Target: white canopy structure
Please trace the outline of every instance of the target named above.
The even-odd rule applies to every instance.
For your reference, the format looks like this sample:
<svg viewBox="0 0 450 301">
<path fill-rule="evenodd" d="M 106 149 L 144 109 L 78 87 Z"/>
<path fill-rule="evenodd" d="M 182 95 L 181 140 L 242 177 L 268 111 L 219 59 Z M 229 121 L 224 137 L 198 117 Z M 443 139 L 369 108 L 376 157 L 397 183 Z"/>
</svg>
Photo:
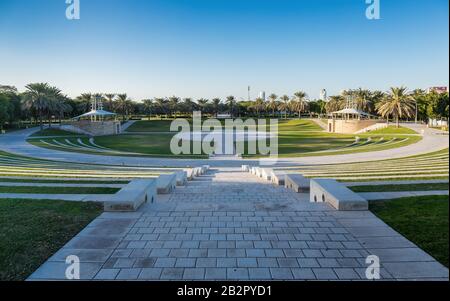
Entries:
<svg viewBox="0 0 450 301">
<path fill-rule="evenodd" d="M 73 118 L 74 119 L 78 119 L 89 117 L 92 119 L 97 119 L 97 117 L 104 118 L 102 117 L 107 117 L 116 116 L 117 114 L 103 110 L 91 110 L 91 111 L 81 115 Z"/>
</svg>

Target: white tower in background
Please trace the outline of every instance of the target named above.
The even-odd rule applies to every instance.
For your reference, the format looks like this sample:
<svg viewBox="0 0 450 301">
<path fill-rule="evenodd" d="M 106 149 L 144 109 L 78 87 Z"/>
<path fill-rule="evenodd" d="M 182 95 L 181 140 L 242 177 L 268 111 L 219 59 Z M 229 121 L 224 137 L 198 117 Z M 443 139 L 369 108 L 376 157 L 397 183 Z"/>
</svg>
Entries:
<svg viewBox="0 0 450 301">
<path fill-rule="evenodd" d="M 266 95 L 265 91 L 261 91 L 259 94 L 259 98 L 264 99 L 262 100 L 266 101 Z"/>
<path fill-rule="evenodd" d="M 319 96 L 320 100 L 325 101 L 327 101 L 328 97 L 327 99 L 327 93 L 326 89 L 322 89 L 320 92 Z"/>
</svg>

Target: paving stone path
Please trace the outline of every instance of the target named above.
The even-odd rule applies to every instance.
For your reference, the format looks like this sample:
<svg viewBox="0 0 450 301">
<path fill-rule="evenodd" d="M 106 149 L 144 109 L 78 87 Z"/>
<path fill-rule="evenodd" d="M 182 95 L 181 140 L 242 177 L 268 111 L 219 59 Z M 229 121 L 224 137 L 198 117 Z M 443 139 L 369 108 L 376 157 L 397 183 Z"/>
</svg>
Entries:
<svg viewBox="0 0 450 301">
<path fill-rule="evenodd" d="M 383 280 L 410 279 L 448 280 L 448 270 L 369 212 L 338 212 L 325 204 L 309 204 L 307 194 L 298 194 L 267 183 L 237 169 L 224 168 L 219 170 L 213 170 L 170 195 L 158 198 L 155 203 L 146 205 L 136 213 L 104 213 L 74 238 L 30 276 L 29 280 L 50 280 L 65 279 L 66 259 L 67 255 L 78 255 L 81 262 L 81 278 L 92 280 L 314 280 L 365 280 L 367 255 L 378 255 L 381 262 L 381 276 Z"/>
</svg>

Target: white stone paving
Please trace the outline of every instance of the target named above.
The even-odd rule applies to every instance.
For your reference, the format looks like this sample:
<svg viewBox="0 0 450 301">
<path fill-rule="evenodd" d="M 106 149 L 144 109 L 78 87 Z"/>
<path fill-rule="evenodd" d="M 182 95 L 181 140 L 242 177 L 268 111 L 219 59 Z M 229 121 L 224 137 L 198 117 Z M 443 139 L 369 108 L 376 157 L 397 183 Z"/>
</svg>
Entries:
<svg viewBox="0 0 450 301">
<path fill-rule="evenodd" d="M 64 259 L 69 255 L 78 255 L 81 260 L 81 278 L 88 280 L 298 280 L 365 280 L 365 260 L 368 255 L 380 256 L 382 280 L 402 280 L 407 279 L 448 280 L 448 270 L 369 212 L 339 212 L 324 204 L 309 204 L 307 194 L 297 194 L 281 187 L 277 187 L 238 170 L 228 169 L 213 170 L 170 195 L 161 196 L 154 204 L 146 204 L 136 213 L 104 213 L 69 242 L 34 273 L 29 280 L 63 280 L 67 266 Z"/>
</svg>

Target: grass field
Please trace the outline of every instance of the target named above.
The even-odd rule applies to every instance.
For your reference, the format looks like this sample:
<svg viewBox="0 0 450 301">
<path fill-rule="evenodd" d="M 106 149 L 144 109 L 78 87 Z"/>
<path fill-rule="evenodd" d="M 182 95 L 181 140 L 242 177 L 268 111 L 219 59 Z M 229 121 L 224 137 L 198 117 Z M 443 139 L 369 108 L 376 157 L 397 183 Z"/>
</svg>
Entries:
<svg viewBox="0 0 450 301">
<path fill-rule="evenodd" d="M 279 120 L 278 132 L 279 156 L 284 157 L 316 156 L 376 151 L 399 147 L 418 142 L 422 137 L 410 129 L 392 127 L 375 132 L 357 135 L 349 135 L 329 133 L 324 132 L 321 127 L 312 120 L 299 119 Z M 151 121 L 139 121 L 133 124 L 124 134 L 118 135 L 97 137 L 93 140 L 86 137 L 50 137 L 46 139 L 30 139 L 29 142 L 37 146 L 72 152 L 77 152 L 101 155 L 148 156 L 173 157 L 206 158 L 206 155 L 188 155 L 174 156 L 170 149 L 170 143 L 175 132 L 170 133 L 170 126 L 171 120 L 155 120 Z M 250 154 L 246 143 L 243 157 L 260 157 L 260 155 Z"/>
<path fill-rule="evenodd" d="M 0 281 L 13 280 L 17 281 L 24 280 L 52 255 L 70 240 L 76 234 L 101 213 L 103 209 L 101 205 L 93 203 L 35 200 L 0 200 Z"/>
<path fill-rule="evenodd" d="M 388 185 L 375 185 L 359 186 L 349 187 L 352 191 L 357 192 L 386 192 L 409 191 L 428 191 L 449 190 L 449 183 L 428 183 L 426 184 L 410 184 Z"/>
<path fill-rule="evenodd" d="M 73 136 L 80 137 L 85 135 L 82 135 L 66 131 L 54 128 L 48 128 L 41 131 L 39 131 L 30 136 L 33 137 L 38 137 L 57 136 L 66 136 L 70 137 Z"/>
<path fill-rule="evenodd" d="M 35 194 L 114 194 L 121 189 L 116 188 L 94 187 L 50 187 L 28 186 L 0 186 L 0 193 L 12 193 Z"/>
<path fill-rule="evenodd" d="M 449 150 L 445 149 L 440 151 L 431 153 L 401 158 L 367 162 L 338 164 L 309 165 L 295 166 L 283 168 L 278 168 L 278 170 L 283 170 L 289 173 L 300 173 L 309 178 L 332 178 L 341 181 L 374 181 L 399 180 L 448 179 L 449 175 Z"/>
<path fill-rule="evenodd" d="M 447 267 L 449 266 L 449 203 L 448 196 L 427 196 L 425 197 L 415 197 L 384 201 L 375 201 L 370 203 L 370 210 L 389 225 L 408 239 L 417 245 Z"/>
</svg>

